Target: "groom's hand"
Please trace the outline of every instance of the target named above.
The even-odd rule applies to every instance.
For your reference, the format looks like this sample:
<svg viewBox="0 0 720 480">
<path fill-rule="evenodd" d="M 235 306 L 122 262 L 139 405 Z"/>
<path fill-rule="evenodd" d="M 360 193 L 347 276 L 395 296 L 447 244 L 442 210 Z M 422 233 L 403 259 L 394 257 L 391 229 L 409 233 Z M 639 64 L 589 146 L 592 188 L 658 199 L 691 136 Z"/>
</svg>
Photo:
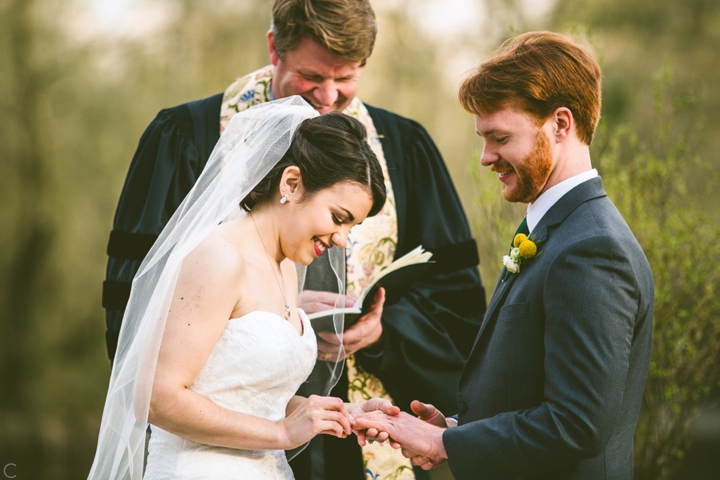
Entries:
<svg viewBox="0 0 720 480">
<path fill-rule="evenodd" d="M 359 415 L 377 411 L 389 415 L 396 415 L 400 413 L 400 408 L 392 404 L 392 402 L 384 398 L 376 397 L 362 403 L 345 404 L 349 413 L 349 417 L 351 422 Z"/>
<path fill-rule="evenodd" d="M 400 413 L 399 407 L 393 405 L 389 400 L 377 397 L 360 404 L 347 404 L 346 407 L 349 413 L 349 418 L 352 425 L 355 417 L 365 413 L 376 412 L 391 415 L 396 415 Z M 354 431 L 358 438 L 358 442 L 362 447 L 368 443 L 372 443 L 376 441 L 382 443 L 389 439 L 387 432 L 381 432 L 374 428 L 369 429 L 359 429 Z"/>
<path fill-rule="evenodd" d="M 402 453 L 406 458 L 410 459 L 412 465 L 417 466 L 425 470 L 429 470 L 438 466 L 446 461 L 446 459 L 441 457 L 431 458 L 426 457 L 422 455 L 418 455 L 406 449 L 402 449 Z"/>
<path fill-rule="evenodd" d="M 430 404 L 425 404 L 419 401 L 415 400 L 410 403 L 411 409 L 419 418 L 427 423 L 443 428 L 448 428 L 449 426 L 445 416 L 435 407 Z"/>
<path fill-rule="evenodd" d="M 448 457 L 442 439 L 442 434 L 445 429 L 422 420 L 404 412 L 392 416 L 375 412 L 358 415 L 353 422 L 353 430 L 374 428 L 381 432 L 387 432 L 391 438 L 391 447 L 404 449 L 402 453 L 424 469 L 429 469 L 441 463 Z"/>
<path fill-rule="evenodd" d="M 419 401 L 415 400 L 410 405 L 412 411 L 422 420 L 429 424 L 444 428 L 450 428 L 457 425 L 453 418 L 452 424 L 448 420 L 437 408 L 430 404 L 425 404 Z M 404 448 L 395 442 L 390 444 L 395 448 L 402 447 L 402 453 L 405 457 L 410 459 L 412 464 L 426 470 L 436 467 L 446 460 L 440 457 L 434 458 L 430 458 L 423 456 Z"/>
</svg>

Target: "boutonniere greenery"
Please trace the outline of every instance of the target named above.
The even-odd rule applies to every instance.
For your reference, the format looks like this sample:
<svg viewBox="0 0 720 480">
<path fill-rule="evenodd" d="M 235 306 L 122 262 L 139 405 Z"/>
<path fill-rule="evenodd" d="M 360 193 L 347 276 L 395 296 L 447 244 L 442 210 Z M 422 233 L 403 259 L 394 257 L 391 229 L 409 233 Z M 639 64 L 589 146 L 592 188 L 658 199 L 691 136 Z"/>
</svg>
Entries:
<svg viewBox="0 0 720 480">
<path fill-rule="evenodd" d="M 516 274 L 520 273 L 520 268 L 523 263 L 539 255 L 538 246 L 540 242 L 535 239 L 532 234 L 529 238 L 524 234 L 521 233 L 516 235 L 513 241 L 513 245 L 508 255 L 503 256 L 503 264 L 507 271 L 504 280 L 508 278 L 510 274 Z"/>
</svg>

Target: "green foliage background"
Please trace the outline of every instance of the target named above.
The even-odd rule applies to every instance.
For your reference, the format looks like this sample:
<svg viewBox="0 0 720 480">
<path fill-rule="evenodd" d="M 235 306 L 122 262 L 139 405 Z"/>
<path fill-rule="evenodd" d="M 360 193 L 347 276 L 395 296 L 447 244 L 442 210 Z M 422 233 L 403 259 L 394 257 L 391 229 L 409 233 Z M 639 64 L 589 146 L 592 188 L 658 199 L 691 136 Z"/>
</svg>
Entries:
<svg viewBox="0 0 720 480">
<path fill-rule="evenodd" d="M 84 479 L 92 459 L 109 372 L 104 343 L 104 318 L 100 303 L 107 238 L 124 176 L 142 131 L 160 109 L 222 91 L 236 77 L 268 63 L 264 34 L 269 24 L 269 0 L 202 2 L 198 0 L 144 0 L 137 2 L 161 11 L 168 21 L 149 33 L 116 34 L 113 21 L 98 35 L 87 15 L 92 3 L 84 0 L 1 0 L 0 5 L 0 467 L 14 462 L 17 478 Z M 499 271 L 504 244 L 522 215 L 522 207 L 502 201 L 495 176 L 477 169 L 476 153 L 481 146 L 470 119 L 455 100 L 459 78 L 451 72 L 450 61 L 460 59 L 469 70 L 512 33 L 545 27 L 570 34 L 593 46 L 605 69 L 603 122 L 593 147 L 593 157 L 608 191 L 644 247 L 653 268 L 657 287 L 655 351 L 636 440 L 636 479 L 671 479 L 682 463 L 687 446 L 686 426 L 700 409 L 720 399 L 720 307 L 717 299 L 719 220 L 713 201 L 720 146 L 720 92 L 717 81 L 720 73 L 720 3 L 709 0 L 574 0 L 550 1 L 547 15 L 538 16 L 535 4 L 518 0 L 477 0 L 486 14 L 473 30 L 445 38 L 430 35 L 418 25 L 419 7 L 436 0 L 375 2 L 380 32 L 376 49 L 362 76 L 360 98 L 418 120 L 429 130 L 446 159 L 478 238 L 484 282 L 489 296 Z"/>
</svg>

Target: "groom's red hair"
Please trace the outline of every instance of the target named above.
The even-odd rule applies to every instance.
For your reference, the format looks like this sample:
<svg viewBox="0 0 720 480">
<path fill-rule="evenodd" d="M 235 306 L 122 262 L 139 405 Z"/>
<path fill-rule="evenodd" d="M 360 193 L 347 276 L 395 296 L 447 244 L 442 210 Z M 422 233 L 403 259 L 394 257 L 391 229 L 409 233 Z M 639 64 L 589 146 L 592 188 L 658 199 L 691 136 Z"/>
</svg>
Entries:
<svg viewBox="0 0 720 480">
<path fill-rule="evenodd" d="M 507 40 L 462 83 L 459 93 L 459 100 L 464 109 L 473 114 L 483 114 L 494 113 L 508 106 L 532 114 L 541 125 L 558 107 L 566 107 L 571 111 L 575 120 L 578 138 L 585 144 L 590 145 L 600 116 L 601 102 L 601 69 L 590 52 L 561 34 L 550 32 L 528 32 Z"/>
</svg>

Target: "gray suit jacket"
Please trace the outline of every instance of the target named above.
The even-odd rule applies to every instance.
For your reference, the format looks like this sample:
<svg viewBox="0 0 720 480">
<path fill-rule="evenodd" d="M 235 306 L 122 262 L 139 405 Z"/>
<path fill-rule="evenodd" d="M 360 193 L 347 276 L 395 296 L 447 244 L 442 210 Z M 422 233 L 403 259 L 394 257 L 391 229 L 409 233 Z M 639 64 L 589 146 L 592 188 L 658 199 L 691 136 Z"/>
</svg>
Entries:
<svg viewBox="0 0 720 480">
<path fill-rule="evenodd" d="M 631 480 L 633 469 L 633 440 L 650 359 L 654 292 L 653 279 L 646 257 L 620 214 L 605 194 L 599 177 L 582 183 L 566 194 L 544 216 L 533 232 L 539 242 L 539 255 L 521 265 L 521 273 L 500 277 L 460 382 L 458 395 L 459 427 L 446 430 L 442 436 L 456 480 L 482 479 Z"/>
</svg>

